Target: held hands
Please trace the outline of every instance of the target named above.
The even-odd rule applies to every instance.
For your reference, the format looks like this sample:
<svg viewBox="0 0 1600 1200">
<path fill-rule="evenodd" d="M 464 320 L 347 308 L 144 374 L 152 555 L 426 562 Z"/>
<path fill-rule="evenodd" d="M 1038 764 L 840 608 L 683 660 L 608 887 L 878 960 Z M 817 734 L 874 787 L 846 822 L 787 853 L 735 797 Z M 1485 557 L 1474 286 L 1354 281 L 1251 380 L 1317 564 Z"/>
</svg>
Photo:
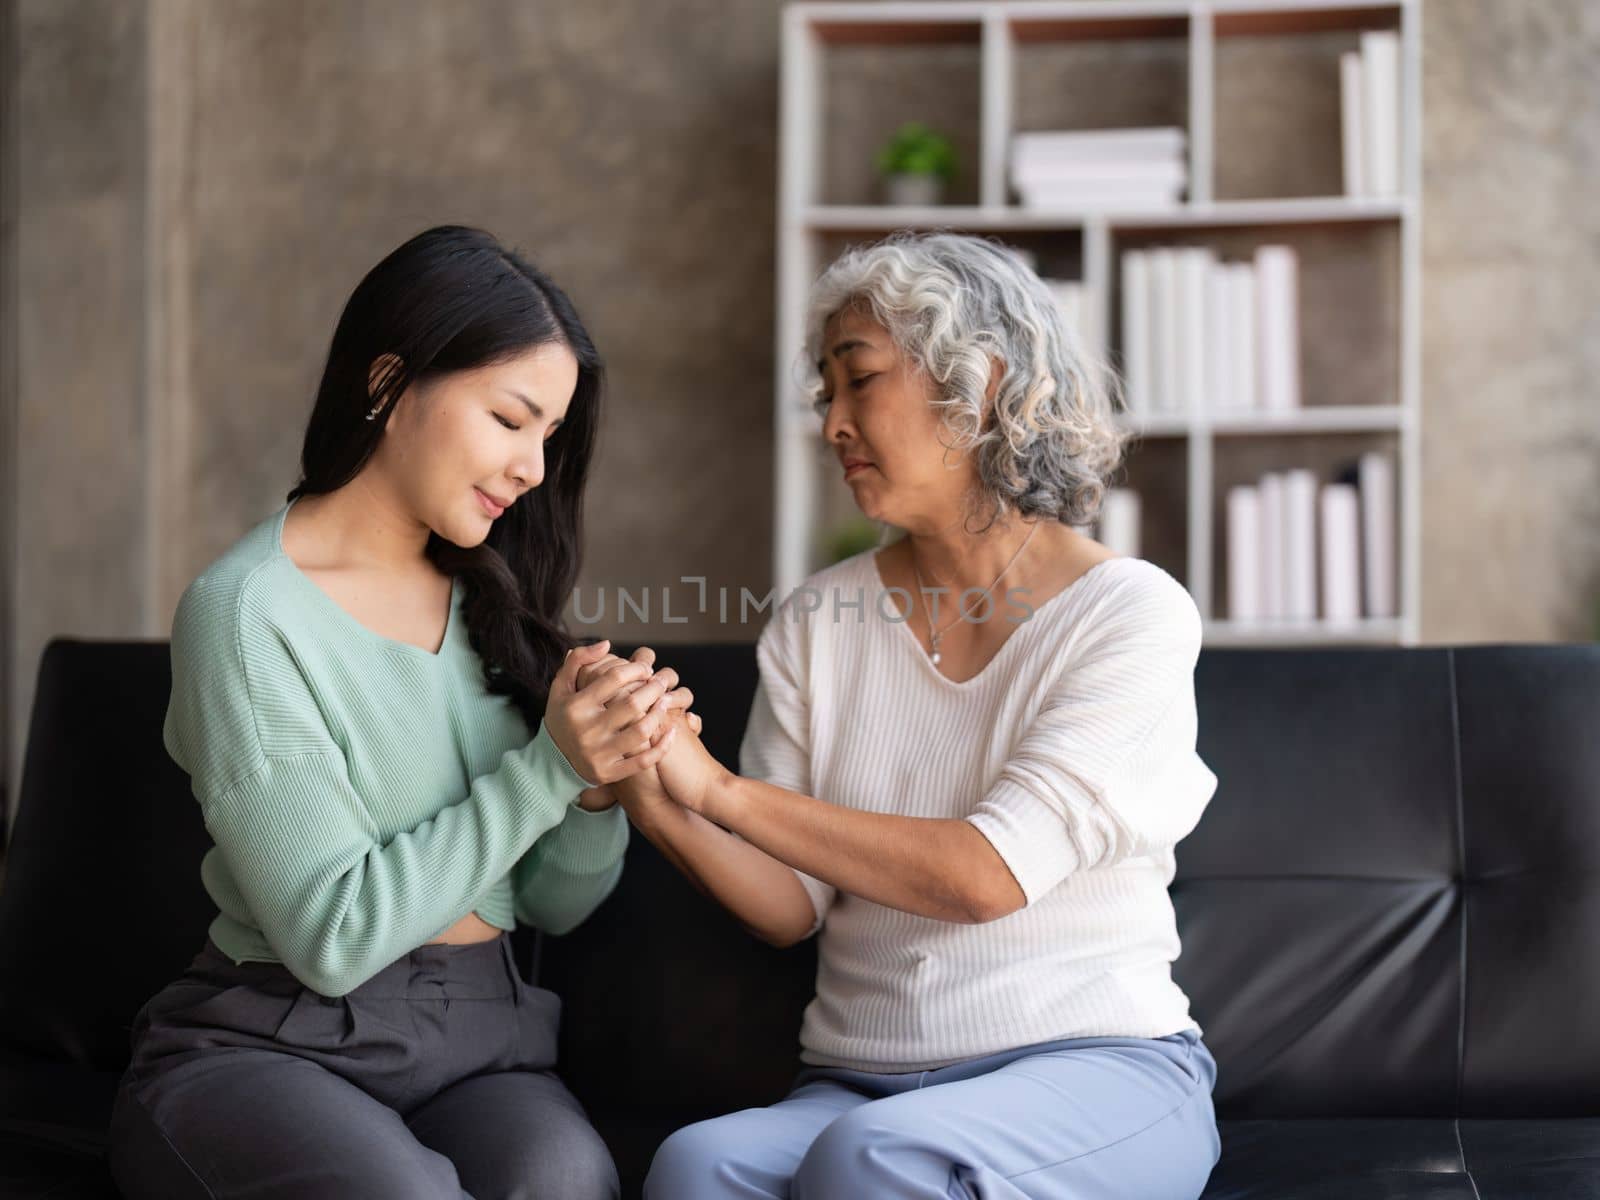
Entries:
<svg viewBox="0 0 1600 1200">
<path fill-rule="evenodd" d="M 578 773 L 602 786 L 652 768 L 666 755 L 679 729 L 666 719 L 693 701 L 687 688 L 678 688 L 676 671 L 652 672 L 653 653 L 643 648 L 629 662 L 608 654 L 609 641 L 571 649 L 551 685 L 544 718 L 550 736 Z"/>
<path fill-rule="evenodd" d="M 701 718 L 688 710 L 693 701 L 693 694 L 687 687 L 675 686 L 680 681 L 676 671 L 669 668 L 658 673 L 653 677 L 670 679 L 665 705 L 666 711 L 682 710 L 693 732 L 698 734 L 701 728 Z M 612 654 L 606 654 L 597 661 L 579 667 L 577 682 L 580 689 L 597 677 L 602 670 L 623 660 Z M 653 668 L 656 658 L 655 650 L 647 646 L 640 646 L 627 662 L 640 663 Z M 637 683 L 629 683 L 620 691 L 619 696 L 626 696 L 641 685 Z M 664 723 L 661 732 L 665 731 Z"/>
<path fill-rule="evenodd" d="M 676 735 L 672 746 L 649 774 L 658 777 L 662 787 L 672 800 L 687 809 L 708 816 L 707 808 L 711 794 L 723 781 L 732 777 L 732 773 L 711 755 L 699 737 L 699 718 L 693 715 L 670 714 L 674 718 L 669 733 Z M 639 776 L 641 785 L 645 776 Z"/>
<path fill-rule="evenodd" d="M 597 809 L 609 806 L 613 799 L 621 804 L 635 821 L 643 815 L 643 810 L 659 805 L 671 805 L 674 799 L 664 787 L 657 769 L 651 767 L 636 772 L 612 786 L 594 789 L 584 794 L 583 806 Z M 679 687 L 666 695 L 665 721 L 657 739 L 666 738 L 669 728 L 676 728 L 675 742 L 689 736 L 699 746 L 698 736 L 703 726 L 699 715 L 689 710 L 693 695 L 687 688 Z M 603 671 L 621 661 L 613 654 L 579 668 L 577 679 L 580 688 Z M 654 666 L 656 653 L 648 647 L 639 647 L 630 661 Z M 655 676 L 669 675 L 676 682 L 676 673 L 665 669 Z M 629 689 L 641 686 L 637 683 L 626 685 Z"/>
</svg>

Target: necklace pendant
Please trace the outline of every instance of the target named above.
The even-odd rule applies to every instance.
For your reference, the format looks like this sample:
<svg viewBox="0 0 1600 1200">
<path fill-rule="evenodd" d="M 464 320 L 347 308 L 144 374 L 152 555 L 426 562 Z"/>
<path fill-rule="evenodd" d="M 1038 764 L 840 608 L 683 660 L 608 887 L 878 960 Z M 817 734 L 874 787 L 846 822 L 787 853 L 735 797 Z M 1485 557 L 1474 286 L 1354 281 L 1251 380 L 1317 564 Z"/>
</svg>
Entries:
<svg viewBox="0 0 1600 1200">
<path fill-rule="evenodd" d="M 940 664 L 941 660 L 941 653 L 936 649 L 932 651 L 931 658 L 931 662 L 936 666 Z"/>
</svg>

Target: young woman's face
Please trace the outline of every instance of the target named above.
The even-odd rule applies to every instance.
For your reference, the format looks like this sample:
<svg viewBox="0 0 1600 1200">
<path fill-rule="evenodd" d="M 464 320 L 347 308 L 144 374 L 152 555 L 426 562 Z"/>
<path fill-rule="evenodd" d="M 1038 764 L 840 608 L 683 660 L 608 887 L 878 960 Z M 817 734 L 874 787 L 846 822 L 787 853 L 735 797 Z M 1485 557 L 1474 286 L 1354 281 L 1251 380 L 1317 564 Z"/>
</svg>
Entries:
<svg viewBox="0 0 1600 1200">
<path fill-rule="evenodd" d="M 866 516 L 903 528 L 946 524 L 977 478 L 969 456 L 946 447 L 954 440 L 933 406 L 938 394 L 936 384 L 906 359 L 885 328 L 867 313 L 848 307 L 833 316 L 825 326 L 820 367 L 825 401 L 823 432 L 829 447 L 837 456 L 856 504 Z"/>
<path fill-rule="evenodd" d="M 578 361 L 564 344 L 547 344 L 509 361 L 450 374 L 409 390 L 390 418 L 378 454 L 389 458 L 386 466 L 409 494 L 410 501 L 436 533 L 457 545 L 470 547 L 484 540 L 498 515 L 544 479 L 546 444 L 564 422 L 578 379 Z"/>
</svg>

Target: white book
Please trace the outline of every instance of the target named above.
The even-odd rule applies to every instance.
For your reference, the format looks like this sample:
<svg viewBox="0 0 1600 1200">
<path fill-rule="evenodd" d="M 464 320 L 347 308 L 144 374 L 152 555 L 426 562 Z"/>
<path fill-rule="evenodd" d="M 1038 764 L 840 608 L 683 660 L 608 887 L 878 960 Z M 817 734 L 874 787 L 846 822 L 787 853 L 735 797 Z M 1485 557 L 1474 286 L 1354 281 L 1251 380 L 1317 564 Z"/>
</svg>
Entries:
<svg viewBox="0 0 1600 1200">
<path fill-rule="evenodd" d="M 1140 529 L 1141 507 L 1139 494 L 1130 488 L 1107 488 L 1102 504 L 1098 526 L 1099 535 L 1097 540 L 1117 554 L 1135 557 L 1140 556 Z"/>
<path fill-rule="evenodd" d="M 1286 522 L 1283 473 L 1267 472 L 1259 479 L 1261 542 L 1260 564 L 1262 617 L 1269 620 L 1281 620 L 1286 616 L 1284 530 Z"/>
<path fill-rule="evenodd" d="M 1129 250 L 1122 255 L 1121 270 L 1122 368 L 1124 377 L 1124 400 L 1129 412 L 1143 416 L 1151 413 L 1151 354 L 1149 320 L 1150 306 L 1149 262 L 1147 252 L 1140 250 Z"/>
<path fill-rule="evenodd" d="M 1081 336 L 1080 318 L 1081 314 L 1080 294 L 1077 285 L 1070 281 L 1047 281 L 1060 317 L 1063 331 L 1067 334 L 1070 342 L 1076 342 Z"/>
<path fill-rule="evenodd" d="M 1082 159 L 1063 156 L 1058 159 L 1044 158 L 1013 166 L 1013 182 L 1042 184 L 1085 182 L 1100 184 L 1116 183 L 1130 186 L 1181 187 L 1187 182 L 1187 166 L 1183 159 L 1177 157 L 1159 160 L 1112 160 Z"/>
<path fill-rule="evenodd" d="M 1364 597 L 1367 616 L 1387 619 L 1397 614 L 1395 537 L 1396 519 L 1394 465 L 1387 453 L 1374 451 L 1363 454 L 1359 461 L 1359 485 L 1361 509 L 1361 529 L 1364 554 Z"/>
<path fill-rule="evenodd" d="M 1360 591 L 1360 544 L 1357 488 L 1349 484 L 1331 483 L 1323 486 L 1320 499 L 1322 594 L 1322 610 L 1324 619 L 1332 623 L 1348 624 L 1357 622 L 1361 614 Z"/>
<path fill-rule="evenodd" d="M 1181 410 L 1181 400 L 1178 360 L 1179 304 L 1177 273 L 1177 249 L 1170 247 L 1157 247 L 1150 250 L 1153 378 L 1153 411 L 1162 414 L 1174 414 Z"/>
<path fill-rule="evenodd" d="M 1296 251 L 1288 245 L 1261 245 L 1255 251 L 1258 347 L 1258 407 L 1267 412 L 1293 411 L 1301 407 L 1298 331 L 1299 320 Z"/>
<path fill-rule="evenodd" d="M 1181 202 L 1183 190 L 1181 186 L 1140 187 L 1114 182 L 1104 188 L 1085 183 L 1045 184 L 1020 183 L 1017 187 L 1018 198 L 1024 207 L 1038 209 L 1163 211 L 1178 206 Z"/>
<path fill-rule="evenodd" d="M 1262 593 L 1263 583 L 1261 566 L 1262 543 L 1260 494 L 1257 486 L 1239 485 L 1228 489 L 1226 504 L 1227 574 L 1227 615 L 1230 620 L 1245 622 L 1259 621 L 1263 615 Z"/>
<path fill-rule="evenodd" d="M 1206 378 L 1206 303 L 1208 275 L 1215 260 L 1214 251 L 1204 247 L 1185 247 L 1180 249 L 1178 262 L 1179 300 L 1178 362 L 1183 411 L 1193 417 L 1203 410 Z"/>
<path fill-rule="evenodd" d="M 1234 411 L 1247 413 L 1258 410 L 1256 379 L 1258 359 L 1256 326 L 1255 271 L 1251 263 L 1235 263 L 1228 266 L 1231 308 L 1229 330 L 1233 340 L 1232 369 Z"/>
<path fill-rule="evenodd" d="M 1231 327 L 1232 309 L 1231 294 L 1231 264 L 1213 262 L 1207 274 L 1205 354 L 1207 369 L 1207 383 L 1204 401 L 1205 410 L 1213 413 L 1229 411 L 1235 403 L 1235 390 L 1232 378 L 1233 370 L 1234 340 Z"/>
<path fill-rule="evenodd" d="M 1314 621 L 1317 616 L 1317 478 L 1310 469 L 1295 468 L 1284 472 L 1284 497 L 1286 513 L 1285 538 L 1285 559 L 1287 567 L 1285 582 L 1286 617 L 1298 621 Z"/>
<path fill-rule="evenodd" d="M 1070 346 L 1076 348 L 1088 345 L 1087 331 L 1085 324 L 1087 309 L 1085 302 L 1085 285 L 1079 281 L 1069 280 L 1043 279 L 1054 300 L 1061 318 L 1062 326 L 1068 337 Z"/>
<path fill-rule="evenodd" d="M 1399 36 L 1391 31 L 1367 31 L 1360 35 L 1363 75 L 1363 112 L 1367 151 L 1365 181 L 1370 195 L 1388 197 L 1399 193 L 1399 133 L 1398 110 L 1399 88 Z"/>
<path fill-rule="evenodd" d="M 1366 194 L 1365 173 L 1365 158 L 1366 152 L 1363 107 L 1364 82 L 1362 56 L 1358 51 L 1341 53 L 1340 61 L 1341 138 L 1343 178 L 1345 195 L 1358 198 Z"/>
<path fill-rule="evenodd" d="M 1073 131 L 1033 131 L 1014 134 L 1011 143 L 1012 165 L 1030 166 L 1041 161 L 1055 161 L 1065 157 L 1085 160 L 1114 161 L 1161 161 L 1183 156 L 1187 148 L 1186 131 L 1180 127 L 1155 127 Z"/>
<path fill-rule="evenodd" d="M 1119 154 L 1066 148 L 1020 149 L 1014 147 L 1008 163 L 1009 177 L 1015 182 L 1084 179 L 1120 180 L 1129 184 L 1165 184 L 1187 182 L 1189 170 L 1188 152 L 1180 149 L 1152 154 L 1133 152 Z"/>
</svg>

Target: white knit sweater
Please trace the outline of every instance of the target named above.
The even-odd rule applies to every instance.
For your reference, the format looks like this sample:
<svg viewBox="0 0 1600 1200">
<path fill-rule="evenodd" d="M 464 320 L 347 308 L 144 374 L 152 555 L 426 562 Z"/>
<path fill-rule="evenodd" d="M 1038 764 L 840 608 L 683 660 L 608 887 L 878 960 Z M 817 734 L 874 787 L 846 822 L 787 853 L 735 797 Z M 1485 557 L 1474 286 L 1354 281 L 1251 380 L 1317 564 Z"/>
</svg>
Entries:
<svg viewBox="0 0 1600 1200">
<path fill-rule="evenodd" d="M 922 1071 L 986 1053 L 1062 1038 L 1099 1035 L 1155 1037 L 1199 1027 L 1169 969 L 1181 949 L 1167 888 L 1175 873 L 1174 845 L 1195 827 L 1218 779 L 1197 754 L 1193 672 L 1202 637 L 1198 611 L 1185 588 L 1155 564 L 1129 556 L 1105 560 L 1033 610 L 978 676 L 958 684 L 939 674 L 899 613 L 870 550 L 816 573 L 774 612 L 757 643 L 761 680 L 740 751 L 741 774 L 851 808 L 930 818 L 965 818 L 993 844 L 1026 895 L 1027 906 L 999 920 L 973 926 L 921 917 L 858 898 L 797 871 L 816 908 L 819 937 L 816 995 L 803 1013 L 801 1061 L 881 1072 Z M 999 605 L 996 619 L 1022 618 L 1025 595 Z"/>
</svg>

